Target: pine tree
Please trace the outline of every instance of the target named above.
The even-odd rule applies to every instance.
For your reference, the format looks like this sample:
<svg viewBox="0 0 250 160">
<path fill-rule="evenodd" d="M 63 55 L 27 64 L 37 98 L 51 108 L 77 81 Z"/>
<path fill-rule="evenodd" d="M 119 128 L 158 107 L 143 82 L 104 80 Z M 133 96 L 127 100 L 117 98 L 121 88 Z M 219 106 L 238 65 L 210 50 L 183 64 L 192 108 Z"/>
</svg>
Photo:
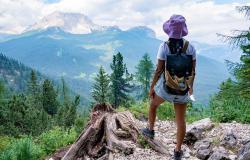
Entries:
<svg viewBox="0 0 250 160">
<path fill-rule="evenodd" d="M 133 76 L 128 73 L 126 66 L 123 62 L 123 57 L 121 53 L 119 51 L 117 54 L 113 56 L 113 61 L 111 65 L 110 66 L 112 70 L 112 72 L 110 78 L 111 84 L 110 86 L 111 90 L 110 101 L 112 105 L 116 108 L 120 105 L 123 104 L 127 103 L 126 102 L 129 98 L 128 94 L 130 91 L 130 90 L 132 87 L 129 82 L 131 81 L 132 77 Z"/>
<path fill-rule="evenodd" d="M 43 104 L 43 108 L 49 115 L 54 116 L 57 112 L 58 104 L 59 106 L 57 99 L 57 95 L 55 89 L 54 89 L 51 81 L 47 79 L 46 79 L 43 84 L 43 89 L 42 98 Z"/>
<path fill-rule="evenodd" d="M 106 103 L 108 99 L 109 80 L 109 78 L 107 74 L 103 68 L 102 65 L 99 70 L 99 72 L 95 78 L 94 77 L 95 82 L 93 86 L 92 96 L 97 103 Z"/>
<path fill-rule="evenodd" d="M 249 26 L 248 30 L 242 31 L 238 30 L 234 31 L 234 35 L 230 36 L 222 35 L 218 35 L 222 37 L 223 37 L 226 42 L 229 42 L 230 45 L 235 48 L 235 47 L 239 47 L 242 49 L 243 53 L 240 58 L 241 62 L 239 63 L 235 63 L 228 61 L 227 61 L 229 68 L 232 72 L 235 77 L 236 77 L 237 81 L 233 86 L 235 92 L 231 92 L 233 93 L 239 93 L 242 97 L 250 99 L 250 28 Z M 237 11 L 244 13 L 247 19 L 250 20 L 250 6 L 244 6 L 242 7 L 237 7 Z"/>
<path fill-rule="evenodd" d="M 62 99 L 63 103 L 59 108 L 57 116 L 57 124 L 60 126 L 64 126 L 65 128 L 72 127 L 74 125 L 76 117 L 77 117 L 77 107 L 79 106 L 80 102 L 80 97 L 79 95 L 75 96 L 75 97 L 74 101 L 71 101 L 71 99 L 69 95 L 69 90 L 65 81 L 63 77 L 62 80 Z"/>
<path fill-rule="evenodd" d="M 35 107 L 31 105 L 24 94 L 19 94 L 21 95 L 13 95 L 13 96 L 9 101 L 5 108 L 5 112 L 4 117 L 2 117 L 4 121 L 2 121 L 1 125 L 3 125 L 3 133 L 6 134 L 10 135 L 17 136 L 25 134 L 30 135 L 38 135 L 48 128 L 49 123 L 48 122 L 48 117 L 46 113 L 43 116 L 43 110 Z"/>
<path fill-rule="evenodd" d="M 151 77 L 153 72 L 153 64 L 148 54 L 146 53 L 139 62 L 139 63 L 136 67 L 137 71 L 136 72 L 136 78 L 138 82 L 142 85 L 143 89 L 143 97 L 146 98 L 147 96 L 147 94 L 149 90 Z"/>
<path fill-rule="evenodd" d="M 31 71 L 30 79 L 28 87 L 28 92 L 30 95 L 34 95 L 34 96 L 38 94 L 39 90 L 38 81 L 37 83 L 37 78 L 36 74 L 34 70 Z"/>
<path fill-rule="evenodd" d="M 0 80 L 0 103 L 1 101 L 4 96 L 5 89 L 4 82 Z"/>
<path fill-rule="evenodd" d="M 221 84 L 219 93 L 214 96 L 210 101 L 211 113 L 212 118 L 220 122 L 230 122 L 234 120 L 239 122 L 246 123 L 250 123 L 250 108 L 249 110 L 250 102 L 250 27 L 248 30 L 242 31 L 236 30 L 232 36 L 219 35 L 234 48 L 239 47 L 242 49 L 243 53 L 239 53 L 241 54 L 240 62 L 238 63 L 227 61 L 230 70 L 234 77 L 233 79 L 229 79 Z M 250 20 L 250 6 L 245 6 L 236 8 L 241 12 L 245 13 L 246 17 Z"/>
<path fill-rule="evenodd" d="M 30 105 L 35 106 L 40 109 L 42 108 L 42 103 L 41 96 L 40 87 L 38 83 L 36 72 L 33 70 L 32 70 L 30 75 L 30 79 L 28 83 L 28 91 L 27 96 L 28 94 L 28 100 Z"/>
</svg>

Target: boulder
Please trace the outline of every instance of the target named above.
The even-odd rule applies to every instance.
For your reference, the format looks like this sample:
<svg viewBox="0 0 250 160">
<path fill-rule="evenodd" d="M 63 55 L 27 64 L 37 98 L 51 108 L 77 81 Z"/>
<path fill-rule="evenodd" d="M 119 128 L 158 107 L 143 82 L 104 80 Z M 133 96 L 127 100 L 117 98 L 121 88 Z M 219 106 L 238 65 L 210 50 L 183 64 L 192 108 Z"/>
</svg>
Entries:
<svg viewBox="0 0 250 160">
<path fill-rule="evenodd" d="M 203 137 L 203 133 L 204 131 L 212 129 L 214 126 L 215 125 L 211 122 L 210 118 L 207 118 L 200 120 L 193 123 L 189 125 L 188 125 L 186 133 L 184 140 L 184 143 L 189 144 L 193 144 L 197 141 L 202 139 Z"/>
<path fill-rule="evenodd" d="M 195 153 L 197 157 L 198 158 L 203 160 L 208 159 L 211 154 L 212 151 L 211 146 L 211 142 L 207 140 L 200 140 L 202 141 L 198 141 L 194 144 L 194 148 L 196 152 Z"/>
<path fill-rule="evenodd" d="M 225 133 L 221 136 L 220 140 L 220 144 L 228 148 L 235 148 L 237 144 L 238 139 L 236 134 L 231 131 Z"/>
<path fill-rule="evenodd" d="M 239 151 L 238 155 L 238 159 L 241 160 L 250 160 L 250 140 L 246 142 Z"/>
<path fill-rule="evenodd" d="M 217 147 L 213 149 L 213 153 L 212 154 L 209 158 L 208 160 L 232 160 L 229 158 L 229 154 L 227 150 L 223 147 Z"/>
</svg>

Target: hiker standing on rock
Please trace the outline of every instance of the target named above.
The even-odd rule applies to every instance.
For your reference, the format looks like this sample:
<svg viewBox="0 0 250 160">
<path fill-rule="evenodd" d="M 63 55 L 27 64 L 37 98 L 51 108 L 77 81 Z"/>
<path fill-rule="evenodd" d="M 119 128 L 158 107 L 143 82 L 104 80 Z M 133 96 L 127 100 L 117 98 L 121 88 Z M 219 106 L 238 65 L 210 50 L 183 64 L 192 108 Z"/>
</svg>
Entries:
<svg viewBox="0 0 250 160">
<path fill-rule="evenodd" d="M 184 17 L 180 15 L 172 15 L 163 25 L 163 30 L 169 37 L 168 41 L 161 44 L 158 51 L 157 57 L 158 61 L 157 68 L 154 74 L 150 89 L 149 95 L 151 99 L 149 113 L 148 127 L 141 129 L 142 133 L 150 138 L 154 138 L 154 126 L 156 115 L 157 107 L 165 101 L 172 102 L 174 106 L 177 128 L 177 142 L 176 146 L 174 150 L 174 159 L 177 160 L 181 159 L 183 152 L 181 149 L 181 146 L 185 137 L 186 129 L 185 115 L 188 101 L 190 100 L 189 95 L 193 95 L 193 85 L 195 74 L 196 57 L 196 53 L 195 48 L 186 40 L 182 38 L 188 34 L 187 27 L 185 21 L 186 21 Z"/>
</svg>

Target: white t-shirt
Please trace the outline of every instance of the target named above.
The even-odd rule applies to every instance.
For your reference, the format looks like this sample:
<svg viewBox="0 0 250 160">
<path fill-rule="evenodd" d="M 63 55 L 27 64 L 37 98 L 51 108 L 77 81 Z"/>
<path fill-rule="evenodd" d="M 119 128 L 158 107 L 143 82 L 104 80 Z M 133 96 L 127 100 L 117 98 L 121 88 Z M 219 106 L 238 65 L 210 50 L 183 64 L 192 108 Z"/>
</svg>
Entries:
<svg viewBox="0 0 250 160">
<path fill-rule="evenodd" d="M 167 55 L 171 54 L 168 46 L 166 42 L 164 42 L 160 44 L 157 55 L 157 59 L 162 60 L 167 60 Z M 196 60 L 196 51 L 194 47 L 189 43 L 188 47 L 186 51 L 187 56 L 188 55 L 192 55 L 192 59 L 195 60 Z"/>
</svg>

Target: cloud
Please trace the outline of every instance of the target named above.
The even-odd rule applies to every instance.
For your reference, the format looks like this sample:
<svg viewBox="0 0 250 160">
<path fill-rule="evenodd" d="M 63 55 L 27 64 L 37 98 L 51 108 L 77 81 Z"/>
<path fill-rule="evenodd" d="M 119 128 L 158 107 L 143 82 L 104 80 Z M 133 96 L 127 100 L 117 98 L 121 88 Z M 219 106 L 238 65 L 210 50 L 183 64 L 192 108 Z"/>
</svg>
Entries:
<svg viewBox="0 0 250 160">
<path fill-rule="evenodd" d="M 87 74 L 82 72 L 78 75 L 73 77 L 74 79 L 78 79 L 82 80 L 86 78 L 87 75 L 85 75 Z"/>
<path fill-rule="evenodd" d="M 97 45 L 90 44 L 92 45 L 85 44 L 84 43 L 83 48 L 87 49 L 91 49 L 102 50 L 104 54 L 105 55 L 103 55 L 99 57 L 101 61 L 106 62 L 110 62 L 108 61 L 112 60 L 114 54 L 118 52 L 116 49 L 121 46 L 122 46 L 122 43 L 121 42 L 117 40 L 118 41 L 114 41 L 108 42 L 104 44 L 95 44 Z"/>
<path fill-rule="evenodd" d="M 142 25 L 147 26 L 154 29 L 158 38 L 162 39 L 166 39 L 167 37 L 162 30 L 162 24 L 173 14 L 181 14 L 186 17 L 189 30 L 189 34 L 188 39 L 213 44 L 219 42 L 218 38 L 215 33 L 229 34 L 232 29 L 246 29 L 249 27 L 249 23 L 244 19 L 242 15 L 235 10 L 235 6 L 244 5 L 250 5 L 250 3 L 243 3 L 243 1 L 221 1 L 219 2 L 211 0 L 188 0 L 190 1 L 182 0 L 177 0 L 173 1 L 169 0 L 159 0 L 152 2 L 152 0 L 116 1 L 118 0 L 63 0 L 59 1 L 49 0 L 44 1 L 40 0 L 0 0 L 0 32 L 2 31 L 14 33 L 22 31 L 27 26 L 32 24 L 42 17 L 55 11 L 70 12 L 76 12 L 85 14 L 96 23 L 100 25 L 104 25 L 108 26 L 112 25 L 116 25 L 123 29 L 127 29 L 135 26 Z"/>
</svg>

